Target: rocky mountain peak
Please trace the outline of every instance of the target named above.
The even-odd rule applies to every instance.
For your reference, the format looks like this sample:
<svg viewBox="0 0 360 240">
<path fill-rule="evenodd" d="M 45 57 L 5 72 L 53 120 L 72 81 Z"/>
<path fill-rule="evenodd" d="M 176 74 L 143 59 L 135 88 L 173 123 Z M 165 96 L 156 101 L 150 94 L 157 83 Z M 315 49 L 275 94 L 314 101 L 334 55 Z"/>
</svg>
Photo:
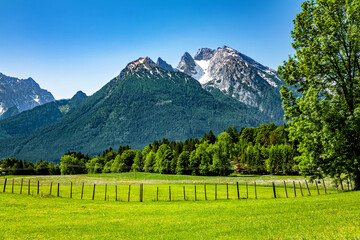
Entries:
<svg viewBox="0 0 360 240">
<path fill-rule="evenodd" d="M 119 80 L 123 79 L 126 76 L 131 72 L 134 72 L 141 69 L 146 69 L 148 70 L 152 68 L 158 66 L 148 57 L 144 57 L 146 58 L 141 57 L 140 58 L 127 64 L 125 68 L 122 70 L 117 78 Z"/>
<path fill-rule="evenodd" d="M 140 58 L 127 64 L 126 68 L 129 68 L 131 70 L 137 68 L 149 68 L 157 65 L 148 57 L 143 58 L 141 57 L 140 57 Z"/>
<path fill-rule="evenodd" d="M 194 58 L 194 60 L 207 60 L 213 57 L 213 55 L 215 51 L 216 50 L 213 50 L 209 48 L 202 48 L 200 49 L 199 49 Z"/>
<path fill-rule="evenodd" d="M 157 67 L 158 65 L 159 67 L 169 71 L 174 71 L 173 67 L 165 61 L 159 57 L 156 63 Z"/>
<path fill-rule="evenodd" d="M 200 68 L 197 68 L 197 65 L 191 55 L 187 52 L 185 52 L 183 56 L 182 56 L 177 68 L 178 70 L 187 74 L 194 77 L 195 75 L 199 74 Z"/>
</svg>

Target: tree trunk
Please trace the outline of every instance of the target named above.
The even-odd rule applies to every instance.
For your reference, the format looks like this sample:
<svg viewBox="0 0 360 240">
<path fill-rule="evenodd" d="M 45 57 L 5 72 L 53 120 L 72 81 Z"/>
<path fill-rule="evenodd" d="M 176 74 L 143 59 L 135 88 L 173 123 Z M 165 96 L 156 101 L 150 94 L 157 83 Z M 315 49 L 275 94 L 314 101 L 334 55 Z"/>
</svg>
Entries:
<svg viewBox="0 0 360 240">
<path fill-rule="evenodd" d="M 355 184 L 354 189 L 355 190 L 360 190 L 360 170 L 358 167 L 355 172 L 354 179 L 354 186 Z"/>
</svg>

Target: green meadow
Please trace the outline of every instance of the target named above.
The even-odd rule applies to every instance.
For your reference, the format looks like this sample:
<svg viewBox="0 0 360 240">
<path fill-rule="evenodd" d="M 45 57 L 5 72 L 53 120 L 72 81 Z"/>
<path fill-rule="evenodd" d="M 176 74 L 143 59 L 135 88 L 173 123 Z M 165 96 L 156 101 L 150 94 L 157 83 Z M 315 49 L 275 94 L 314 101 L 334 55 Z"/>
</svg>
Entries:
<svg viewBox="0 0 360 240">
<path fill-rule="evenodd" d="M 337 192 L 330 179 L 326 179 L 327 195 L 319 182 L 319 196 L 314 183 L 309 183 L 310 197 L 303 178 L 299 176 L 259 176 L 207 177 L 180 176 L 137 173 L 136 178 L 132 172 L 125 174 L 113 174 L 58 176 L 8 176 L 6 189 L 3 194 L 4 178 L 0 178 L 0 239 L 206 239 L 360 239 L 360 193 L 351 191 Z M 144 184 L 144 202 L 139 202 L 140 183 Z M 272 182 L 275 182 L 277 199 L 273 195 Z M 255 196 L 254 181 L 259 182 L 257 186 L 257 200 Z M 287 185 L 288 198 L 286 198 L 283 180 Z M 94 201 L 92 198 L 94 182 L 96 184 Z M 296 181 L 295 198 L 292 180 Z M 57 182 L 60 186 L 59 197 L 57 197 Z M 240 199 L 237 198 L 237 185 L 238 181 Z M 81 200 L 82 183 L 84 183 L 83 199 Z M 303 197 L 299 187 L 299 180 L 302 185 Z M 37 195 L 37 181 L 39 181 L 39 195 Z M 185 186 L 186 197 L 184 202 L 183 190 Z M 23 186 L 20 195 L 21 179 L 23 179 Z M 130 199 L 128 193 L 129 185 L 131 186 Z M 246 193 L 246 183 L 248 183 L 248 197 Z M 169 197 L 169 186 L 171 190 L 171 203 Z M 48 195 L 52 184 L 52 194 Z M 27 190 L 30 179 L 30 191 Z M 117 189 L 117 202 L 116 197 L 115 185 Z M 215 201 L 215 185 L 217 198 Z M 207 199 L 205 202 L 205 186 Z"/>
</svg>

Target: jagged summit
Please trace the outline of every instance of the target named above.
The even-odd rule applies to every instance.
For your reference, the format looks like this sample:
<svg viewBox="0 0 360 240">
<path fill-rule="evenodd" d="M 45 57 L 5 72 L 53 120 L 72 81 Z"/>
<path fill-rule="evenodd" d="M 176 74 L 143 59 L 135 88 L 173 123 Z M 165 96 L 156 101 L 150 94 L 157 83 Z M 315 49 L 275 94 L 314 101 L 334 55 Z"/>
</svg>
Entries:
<svg viewBox="0 0 360 240">
<path fill-rule="evenodd" d="M 142 57 L 138 58 L 138 59 L 127 64 L 125 68 L 122 70 L 117 78 L 118 79 L 120 80 L 127 76 L 129 72 L 133 72 L 140 69 L 150 69 L 153 67 L 157 66 L 149 57 L 145 57 L 145 58 Z"/>
<path fill-rule="evenodd" d="M 159 57 L 156 63 L 157 67 L 158 65 L 159 67 L 169 71 L 174 71 L 173 67 L 165 61 Z"/>
<path fill-rule="evenodd" d="M 148 57 L 146 57 L 144 58 L 140 57 L 140 58 L 127 64 L 126 68 L 133 69 L 137 68 L 138 67 L 139 67 L 147 68 L 152 67 L 157 65 Z"/>
<path fill-rule="evenodd" d="M 210 59 L 213 55 L 215 51 L 216 50 L 213 50 L 209 48 L 202 48 L 200 49 L 199 49 L 194 58 L 194 60 L 206 60 Z"/>
<path fill-rule="evenodd" d="M 203 69 L 197 65 L 195 61 L 192 57 L 188 52 L 185 52 L 180 61 L 177 68 L 178 70 L 191 76 L 197 80 L 204 74 Z"/>
</svg>

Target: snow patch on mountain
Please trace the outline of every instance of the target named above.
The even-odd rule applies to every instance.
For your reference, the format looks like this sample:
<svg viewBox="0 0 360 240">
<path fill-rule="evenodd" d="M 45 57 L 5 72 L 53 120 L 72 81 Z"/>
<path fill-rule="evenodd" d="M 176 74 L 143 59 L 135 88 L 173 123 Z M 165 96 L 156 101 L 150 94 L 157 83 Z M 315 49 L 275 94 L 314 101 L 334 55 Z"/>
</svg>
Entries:
<svg viewBox="0 0 360 240">
<path fill-rule="evenodd" d="M 210 60 L 195 60 L 195 62 L 200 69 L 198 71 L 202 73 L 202 74 L 198 79 L 196 78 L 201 84 L 205 84 L 211 80 L 211 78 L 210 74 L 208 70 L 210 62 Z"/>
</svg>

